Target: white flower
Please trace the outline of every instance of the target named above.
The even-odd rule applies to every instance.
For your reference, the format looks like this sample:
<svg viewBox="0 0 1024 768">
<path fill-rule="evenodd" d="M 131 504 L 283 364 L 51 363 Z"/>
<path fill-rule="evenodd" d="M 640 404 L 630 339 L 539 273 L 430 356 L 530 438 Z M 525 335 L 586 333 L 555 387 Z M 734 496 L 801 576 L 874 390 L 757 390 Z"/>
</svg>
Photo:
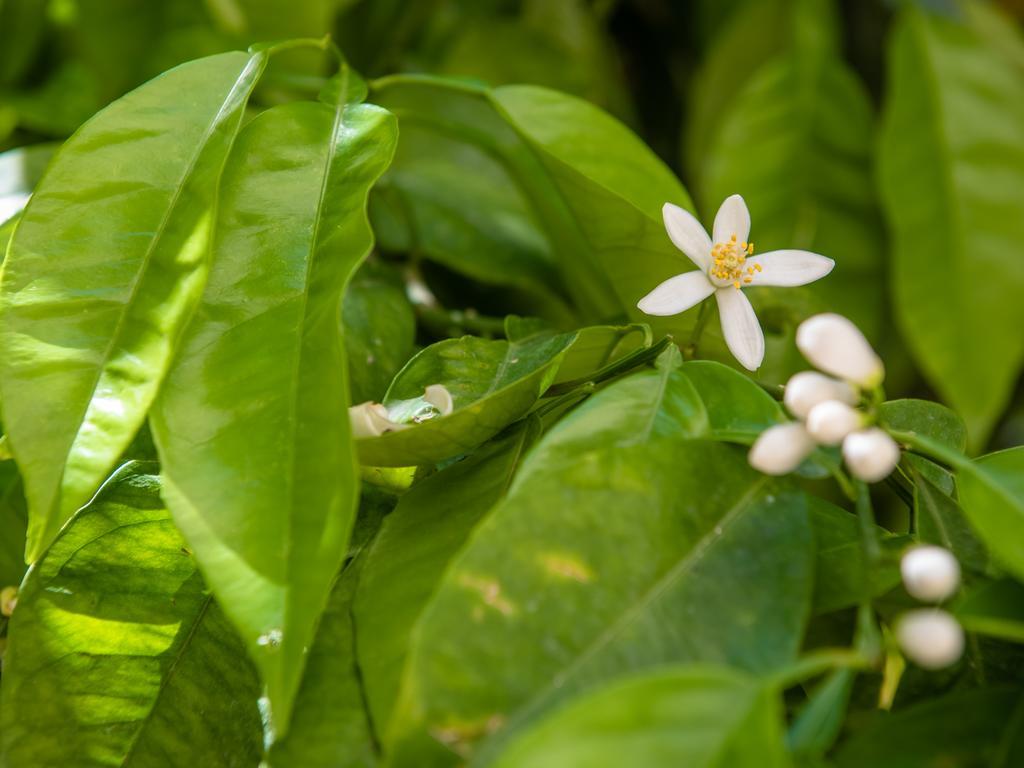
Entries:
<svg viewBox="0 0 1024 768">
<path fill-rule="evenodd" d="M 732 195 L 723 202 L 715 217 L 712 239 L 694 216 L 677 206 L 667 203 L 663 207 L 664 222 L 670 239 L 699 269 L 680 274 L 663 282 L 638 302 L 638 309 L 649 315 L 664 316 L 678 314 L 694 306 L 714 293 L 717 300 L 724 337 L 731 352 L 746 369 L 757 370 L 764 357 L 764 337 L 751 305 L 740 289 L 749 286 L 800 286 L 822 278 L 832 270 L 834 263 L 831 259 L 804 250 L 777 250 L 753 257 L 753 244 L 748 241 L 751 217 L 741 195 Z"/>
<path fill-rule="evenodd" d="M 832 446 L 840 444 L 851 433 L 861 428 L 865 422 L 863 414 L 846 403 L 836 400 L 828 400 L 813 407 L 807 417 L 806 424 L 807 431 L 819 444 Z"/>
<path fill-rule="evenodd" d="M 11 616 L 16 606 L 18 594 L 18 588 L 14 586 L 8 586 L 0 590 L 0 615 L 7 617 Z"/>
<path fill-rule="evenodd" d="M 784 403 L 789 411 L 797 418 L 806 419 L 812 408 L 821 403 L 831 400 L 842 402 L 852 406 L 857 403 L 857 392 L 847 383 L 824 375 L 815 371 L 802 371 L 793 375 L 785 385 Z"/>
<path fill-rule="evenodd" d="M 944 548 L 932 545 L 912 547 L 901 559 L 901 575 L 907 593 L 919 600 L 929 602 L 939 602 L 946 599 L 955 593 L 960 583 L 960 565 L 951 552 Z"/>
<path fill-rule="evenodd" d="M 889 434 L 876 426 L 851 433 L 843 440 L 842 449 L 843 457 L 851 473 L 856 477 L 866 482 L 878 482 L 888 476 L 900 461 L 900 448 Z"/>
<path fill-rule="evenodd" d="M 801 323 L 796 333 L 796 344 L 804 356 L 818 369 L 851 382 L 863 388 L 872 388 L 880 384 L 884 377 L 884 365 L 861 332 L 850 320 L 838 314 L 827 313 L 814 316 Z"/>
<path fill-rule="evenodd" d="M 349 417 L 353 438 L 376 437 L 388 432 L 398 431 L 406 428 L 413 424 L 449 415 L 455 409 L 452 397 L 446 386 L 435 384 L 427 386 L 421 398 L 394 402 L 388 408 L 381 404 L 367 401 L 349 408 Z"/>
<path fill-rule="evenodd" d="M 954 663 L 962 656 L 964 645 L 964 634 L 962 628 L 955 618 L 945 611 L 934 609 L 917 609 L 900 616 L 896 630 L 897 639 L 906 656 L 920 666 L 927 669 L 941 669 Z"/>
<path fill-rule="evenodd" d="M 753 445 L 748 455 L 748 461 L 753 468 L 767 475 L 784 475 L 796 469 L 815 448 L 815 443 L 801 424 L 794 422 L 772 426 L 761 433 Z"/>
</svg>

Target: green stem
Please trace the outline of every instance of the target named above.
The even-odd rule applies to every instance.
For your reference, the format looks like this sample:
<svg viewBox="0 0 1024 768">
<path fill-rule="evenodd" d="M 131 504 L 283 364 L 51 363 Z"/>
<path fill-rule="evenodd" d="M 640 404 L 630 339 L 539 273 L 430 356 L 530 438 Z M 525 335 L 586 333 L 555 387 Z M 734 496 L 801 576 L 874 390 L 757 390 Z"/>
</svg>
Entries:
<svg viewBox="0 0 1024 768">
<path fill-rule="evenodd" d="M 882 553 L 876 530 L 876 522 L 867 484 L 859 480 L 855 482 L 856 499 L 855 503 L 859 524 L 861 547 L 864 558 L 864 563 L 861 598 L 858 605 L 857 622 L 854 640 L 854 645 L 860 653 L 873 660 L 879 658 L 881 651 L 881 640 L 875 619 L 872 603 L 871 574 L 877 572 Z"/>
<path fill-rule="evenodd" d="M 710 316 L 709 302 L 705 300 L 700 305 L 696 322 L 689 341 L 682 351 L 684 360 L 691 360 L 695 359 L 698 351 L 699 343 Z"/>
<path fill-rule="evenodd" d="M 962 453 L 939 442 L 913 431 L 896 430 L 887 428 L 888 433 L 898 442 L 904 444 L 913 452 L 944 465 L 952 469 L 971 469 L 973 465 L 970 459 Z"/>
<path fill-rule="evenodd" d="M 552 412 L 567 404 L 582 400 L 588 397 L 594 392 L 596 388 L 593 382 L 586 382 L 580 386 L 564 393 L 559 396 L 545 402 L 538 406 L 533 412 L 538 418 L 542 418 Z"/>
<path fill-rule="evenodd" d="M 551 386 L 545 393 L 545 397 L 556 396 L 569 392 L 583 385 L 590 384 L 597 384 L 618 376 L 628 371 L 654 361 L 672 341 L 671 336 L 667 336 L 652 346 L 636 350 L 584 377 L 564 382 Z"/>
<path fill-rule="evenodd" d="M 873 570 L 881 559 L 881 548 L 876 533 L 876 524 L 867 484 L 861 481 L 855 481 L 856 493 L 856 509 L 860 525 L 860 529 L 862 548 L 866 557 L 868 570 Z"/>
<path fill-rule="evenodd" d="M 874 666 L 873 661 L 857 650 L 841 648 L 837 649 L 821 649 L 813 651 L 799 659 L 770 677 L 770 682 L 774 687 L 783 690 L 828 671 L 839 668 L 869 669 Z"/>
</svg>

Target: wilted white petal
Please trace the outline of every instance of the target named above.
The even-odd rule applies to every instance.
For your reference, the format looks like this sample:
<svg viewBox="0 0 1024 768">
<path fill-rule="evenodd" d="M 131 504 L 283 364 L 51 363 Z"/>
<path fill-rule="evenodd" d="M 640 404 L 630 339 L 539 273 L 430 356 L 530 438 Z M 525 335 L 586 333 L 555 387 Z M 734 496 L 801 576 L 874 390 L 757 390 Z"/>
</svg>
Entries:
<svg viewBox="0 0 1024 768">
<path fill-rule="evenodd" d="M 813 407 L 826 401 L 834 400 L 853 405 L 857 402 L 857 393 L 849 384 L 814 371 L 802 371 L 793 375 L 785 385 L 784 403 L 789 411 L 797 418 L 805 419 Z"/>
<path fill-rule="evenodd" d="M 713 243 L 727 243 L 735 235 L 738 243 L 744 243 L 748 241 L 751 226 L 750 215 L 743 198 L 739 195 L 732 195 L 723 202 L 716 215 L 713 230 Z"/>
<path fill-rule="evenodd" d="M 829 274 L 834 267 L 834 260 L 812 252 L 800 250 L 778 250 L 764 253 L 747 259 L 746 266 L 757 270 L 753 282 L 753 286 L 769 286 L 788 287 L 804 285 L 815 281 Z"/>
<path fill-rule="evenodd" d="M 829 400 L 815 406 L 809 413 L 806 422 L 807 431 L 818 444 L 833 446 L 838 445 L 852 432 L 862 427 L 864 419 L 863 414 L 846 403 L 835 400 Z"/>
<path fill-rule="evenodd" d="M 932 545 L 912 547 L 901 559 L 901 575 L 907 593 L 919 600 L 931 602 L 939 602 L 952 596 L 959 587 L 961 573 L 958 561 L 948 549 Z"/>
<path fill-rule="evenodd" d="M 877 482 L 883 480 L 894 470 L 900 459 L 900 448 L 888 433 L 876 426 L 849 434 L 844 440 L 842 446 L 843 457 L 852 474 L 865 482 Z"/>
<path fill-rule="evenodd" d="M 964 648 L 964 631 L 955 618 L 945 611 L 934 609 L 917 609 L 904 614 L 899 618 L 896 629 L 897 639 L 906 656 L 920 666 L 927 669 L 941 669 L 954 663 L 962 656 Z"/>
<path fill-rule="evenodd" d="M 747 369 L 753 371 L 759 367 L 763 360 L 765 347 L 763 334 L 753 309 L 749 301 L 740 290 L 730 287 L 717 289 L 715 293 L 718 304 L 722 329 L 728 347 L 736 359 Z"/>
<path fill-rule="evenodd" d="M 663 282 L 638 302 L 637 306 L 644 313 L 657 316 L 666 316 L 680 313 L 694 306 L 714 292 L 714 287 L 703 272 L 693 271 L 677 275 Z"/>
<path fill-rule="evenodd" d="M 750 466 L 768 475 L 783 475 L 794 471 L 815 448 L 814 442 L 801 424 L 794 422 L 770 427 L 761 434 L 755 442 L 748 455 Z"/>
<path fill-rule="evenodd" d="M 454 406 L 452 395 L 444 385 L 436 384 L 426 386 L 423 398 L 423 400 L 437 408 L 441 417 L 446 416 L 453 412 Z"/>
<path fill-rule="evenodd" d="M 405 428 L 406 425 L 396 423 L 390 420 L 387 409 L 383 405 L 369 401 L 349 408 L 349 419 L 353 438 L 375 437 L 390 431 L 394 431 Z"/>
<path fill-rule="evenodd" d="M 663 217 L 666 230 L 672 242 L 701 270 L 705 272 L 710 268 L 712 243 L 705 229 L 693 215 L 680 207 L 666 202 L 663 206 Z"/>
<path fill-rule="evenodd" d="M 871 388 L 879 385 L 884 377 L 883 363 L 861 332 L 850 320 L 838 314 L 826 313 L 813 316 L 799 325 L 796 336 L 797 346 L 810 363 L 822 371 L 847 380 L 865 388 Z"/>
</svg>

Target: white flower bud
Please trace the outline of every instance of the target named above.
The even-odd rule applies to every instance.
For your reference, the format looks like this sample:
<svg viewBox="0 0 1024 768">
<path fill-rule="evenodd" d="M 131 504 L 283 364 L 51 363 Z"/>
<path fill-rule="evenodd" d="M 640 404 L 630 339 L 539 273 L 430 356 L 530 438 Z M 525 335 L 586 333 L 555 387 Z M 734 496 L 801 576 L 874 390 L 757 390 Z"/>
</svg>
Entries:
<svg viewBox="0 0 1024 768">
<path fill-rule="evenodd" d="M 897 640 L 905 655 L 918 665 L 926 669 L 941 669 L 955 663 L 962 655 L 965 641 L 963 629 L 953 616 L 944 611 L 935 609 L 918 609 L 909 612 L 900 617 L 896 629 Z"/>
<path fill-rule="evenodd" d="M 8 586 L 0 590 L 0 615 L 7 617 L 11 616 L 16 606 L 18 593 L 18 588 L 14 586 Z"/>
<path fill-rule="evenodd" d="M 857 393 L 848 383 L 824 375 L 816 371 L 802 371 L 793 375 L 785 385 L 784 403 L 792 415 L 802 420 L 806 418 L 813 407 L 826 401 L 833 400 L 852 405 L 857 403 Z"/>
<path fill-rule="evenodd" d="M 454 404 L 452 396 L 448 389 L 443 385 L 437 384 L 427 385 L 423 396 L 423 400 L 437 408 L 441 417 L 446 416 L 452 413 L 454 409 Z"/>
<path fill-rule="evenodd" d="M 794 422 L 770 427 L 761 434 L 755 442 L 748 455 L 748 460 L 751 466 L 759 471 L 769 475 L 784 475 L 796 469 L 815 448 L 814 442 L 801 424 Z"/>
<path fill-rule="evenodd" d="M 900 449 L 896 442 L 882 429 L 874 427 L 850 433 L 843 441 L 842 454 L 850 472 L 857 478 L 866 482 L 877 482 L 887 477 L 900 461 Z"/>
<path fill-rule="evenodd" d="M 960 584 L 960 567 L 957 560 L 949 550 L 938 546 L 926 545 L 912 548 L 901 559 L 901 569 L 902 579 L 907 592 L 916 599 L 929 602 L 939 602 L 946 599 L 955 593 Z"/>
<path fill-rule="evenodd" d="M 360 438 L 375 437 L 388 432 L 403 428 L 403 425 L 393 423 L 389 418 L 387 409 L 381 404 L 368 401 L 349 408 L 349 417 L 353 438 Z"/>
<path fill-rule="evenodd" d="M 830 400 L 816 405 L 807 416 L 806 428 L 811 437 L 820 444 L 827 445 L 838 445 L 852 432 L 862 427 L 864 422 L 863 414 L 846 403 L 834 400 Z"/>
<path fill-rule="evenodd" d="M 853 383 L 863 388 L 872 388 L 880 384 L 884 377 L 884 365 L 861 332 L 850 320 L 838 314 L 827 313 L 814 316 L 803 322 L 797 330 L 796 341 L 798 347 L 807 360 L 820 370 Z"/>
</svg>

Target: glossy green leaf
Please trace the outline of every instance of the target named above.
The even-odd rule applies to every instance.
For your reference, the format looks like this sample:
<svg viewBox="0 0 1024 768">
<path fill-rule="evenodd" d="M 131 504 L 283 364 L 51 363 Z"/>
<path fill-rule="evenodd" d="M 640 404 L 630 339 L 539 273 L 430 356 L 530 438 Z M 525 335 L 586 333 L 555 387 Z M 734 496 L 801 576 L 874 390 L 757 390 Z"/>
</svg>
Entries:
<svg viewBox="0 0 1024 768">
<path fill-rule="evenodd" d="M 309 643 L 346 549 L 358 492 L 358 476 L 347 419 L 347 375 L 338 316 L 347 282 L 373 244 L 365 213 L 367 191 L 387 166 L 395 140 L 395 121 L 386 111 L 371 105 L 299 102 L 267 110 L 244 127 L 222 180 L 213 262 L 205 293 L 153 412 L 152 423 L 166 482 L 165 495 L 174 517 L 196 555 L 211 586 L 239 630 L 266 683 L 277 733 L 284 734 Z"/>
<path fill-rule="evenodd" d="M 915 706 L 901 712 L 879 714 L 840 747 L 834 759 L 837 768 L 935 768 L 939 766 L 955 766 L 959 768 L 1007 768 L 1020 764 L 1024 746 L 1019 737 L 1019 716 L 1014 716 L 1024 704 L 1019 690 L 1003 687 L 991 687 L 983 689 L 960 691 Z M 1016 756 L 1009 753 L 1012 746 L 1016 735 Z"/>
<path fill-rule="evenodd" d="M 913 474 L 915 519 L 920 540 L 944 547 L 952 552 L 964 567 L 980 572 L 986 571 L 988 559 L 987 551 L 974 532 L 961 506 L 950 494 L 948 490 L 941 487 L 915 467 Z"/>
<path fill-rule="evenodd" d="M 959 415 L 945 406 L 931 401 L 915 399 L 890 400 L 880 405 L 879 417 L 886 426 L 899 430 L 912 430 L 959 451 L 965 451 L 967 442 L 967 432 L 965 424 Z"/>
<path fill-rule="evenodd" d="M 1018 582 L 1008 578 L 983 584 L 970 590 L 965 599 L 956 606 L 956 617 L 968 631 L 1024 644 L 1024 587 Z"/>
<path fill-rule="evenodd" d="M 708 416 L 710 433 L 716 439 L 750 445 L 767 427 L 788 420 L 781 407 L 766 391 L 748 377 L 724 365 L 711 361 L 692 361 L 683 365 L 682 373 L 693 384 L 703 403 Z"/>
<path fill-rule="evenodd" d="M 777 694 L 755 679 L 729 669 L 710 666 L 685 666 L 672 668 L 611 683 L 572 702 L 515 740 L 494 764 L 496 768 L 614 768 L 621 766 L 700 766 L 704 768 L 784 768 L 791 764 L 782 740 L 782 713 Z"/>
<path fill-rule="evenodd" d="M 413 626 L 449 563 L 468 538 L 472 530 L 506 492 L 524 454 L 536 436 L 538 425 L 534 419 L 519 423 L 465 459 L 421 481 L 402 497 L 395 511 L 387 518 L 368 556 L 354 605 L 359 651 L 359 664 L 373 721 L 384 727 L 390 718 Z"/>
<path fill-rule="evenodd" d="M 298 694 L 288 735 L 272 744 L 267 758 L 270 768 L 375 768 L 377 764 L 377 747 L 363 691 L 362 674 L 357 664 L 353 601 L 366 561 L 366 548 L 376 535 L 382 519 L 394 507 L 394 499 L 363 490 L 356 527 L 353 532 L 348 561 L 333 587 L 311 648 Z"/>
<path fill-rule="evenodd" d="M 266 55 L 233 52 L 187 63 L 121 98 L 90 121 L 57 154 L 23 214 L 9 248 L 0 289 L 0 395 L 8 438 L 25 481 L 30 513 L 28 559 L 35 560 L 74 511 L 88 501 L 139 428 L 174 353 L 185 322 L 200 292 L 205 273 L 215 187 L 246 103 L 264 65 Z"/>
<path fill-rule="evenodd" d="M 893 238 L 892 276 L 894 312 L 911 351 L 934 388 L 966 419 L 972 446 L 983 446 L 995 420 L 1006 405 L 1024 361 L 1024 337 L 1016 331 L 1024 322 L 1024 305 L 1018 299 L 1024 288 L 1024 261 L 1010 257 L 1024 239 L 1024 222 L 1015 205 L 1016 192 L 1024 182 L 1024 78 L 978 27 L 907 6 L 890 40 L 887 106 L 879 151 L 881 191 Z"/>
<path fill-rule="evenodd" d="M 21 478 L 13 461 L 5 460 L 0 462 L 0 537 L 0 587 L 19 584 L 26 570 L 24 559 L 25 543 L 27 531 L 27 518 Z"/>
<path fill-rule="evenodd" d="M 468 451 L 495 435 L 506 426 L 526 414 L 553 381 L 563 354 L 574 342 L 576 335 L 541 332 L 528 337 L 512 340 L 486 340 L 470 336 L 438 342 L 419 353 L 396 376 L 383 402 L 387 405 L 421 396 L 428 385 L 441 384 L 447 387 L 453 398 L 454 413 L 376 437 L 362 439 L 356 442 L 361 463 L 373 466 L 407 466 L 433 463 Z"/>
<path fill-rule="evenodd" d="M 691 384 L 668 364 L 659 371 L 635 374 L 602 391 L 563 420 L 529 454 L 506 499 L 484 520 L 451 566 L 416 626 L 388 739 L 392 766 L 454 765 L 468 755 L 486 764 L 501 744 L 572 694 L 623 673 L 672 662 L 699 660 L 729 664 L 754 671 L 772 670 L 795 658 L 810 605 L 812 542 L 804 497 L 749 469 L 742 448 L 686 439 L 702 406 Z M 695 425 L 706 429 L 706 416 Z"/>
<path fill-rule="evenodd" d="M 807 758 L 819 757 L 829 750 L 839 734 L 846 716 L 852 689 L 857 673 L 850 669 L 837 669 L 829 674 L 810 694 L 807 701 L 796 714 L 787 735 L 787 744 L 794 754 Z"/>
<path fill-rule="evenodd" d="M 342 318 L 349 375 L 350 401 L 355 404 L 370 401 L 378 402 L 382 399 L 395 375 L 413 354 L 416 326 L 413 310 L 401 286 L 389 280 L 386 272 L 377 269 L 365 270 L 358 272 L 348 287 L 343 305 Z"/>
<path fill-rule="evenodd" d="M 12 617 L 3 676 L 0 741 L 3 765 L 39 768 L 181 765 L 249 768 L 259 761 L 262 748 L 258 679 L 236 634 L 205 587 L 196 565 L 159 498 L 159 478 L 148 474 L 144 465 L 125 465 L 104 486 L 96 498 L 75 517 L 29 574 Z"/>
<path fill-rule="evenodd" d="M 958 470 L 957 479 L 962 507 L 974 529 L 988 548 L 995 560 L 1019 578 L 1024 578 L 1024 446 L 987 455 Z"/>
<path fill-rule="evenodd" d="M 580 329 L 577 333 L 577 338 L 567 351 L 559 368 L 553 384 L 585 379 L 605 367 L 613 364 L 630 353 L 651 345 L 650 330 L 645 324 L 635 324 L 626 326 L 593 326 Z"/>
<path fill-rule="evenodd" d="M 830 15 L 830 0 L 803 0 L 791 4 L 792 40 L 781 55 L 760 67 L 740 92 L 729 94 L 730 102 L 707 154 L 700 206 L 709 218 L 728 195 L 741 193 L 750 209 L 753 225 L 750 233 L 758 252 L 789 248 L 811 250 L 836 260 L 835 270 L 825 278 L 802 288 L 754 289 L 748 293 L 769 328 L 782 335 L 780 340 L 769 335 L 768 364 L 778 381 L 806 366 L 793 348 L 791 336 L 800 320 L 819 311 L 835 311 L 850 317 L 873 339 L 881 330 L 882 292 L 877 289 L 881 278 L 883 239 L 871 173 L 871 153 L 874 131 L 872 110 L 867 93 L 852 70 L 842 60 L 838 47 L 822 17 Z"/>
<path fill-rule="evenodd" d="M 659 209 L 666 200 L 688 207 L 690 198 L 669 171 L 637 137 L 611 117 L 583 101 L 556 92 L 532 86 L 503 86 L 492 90 L 441 78 L 398 76 L 375 82 L 372 98 L 396 113 L 403 124 L 408 122 L 454 142 L 488 153 L 500 162 L 505 182 L 519 190 L 549 247 L 568 294 L 586 318 L 599 322 L 630 316 L 641 317 L 635 303 L 665 275 L 689 269 L 688 261 L 674 248 L 664 232 Z M 475 163 L 468 159 L 462 173 L 474 174 Z"/>
<path fill-rule="evenodd" d="M 875 530 L 886 556 L 874 569 L 867 573 L 858 519 L 855 515 L 814 496 L 808 496 L 816 548 L 816 570 L 813 605 L 815 614 L 822 614 L 853 606 L 864 597 L 865 583 L 870 586 L 870 596 L 877 597 L 894 588 L 900 583 L 898 563 L 901 552 L 909 542 L 905 537 L 896 537 L 879 527 Z"/>
</svg>

